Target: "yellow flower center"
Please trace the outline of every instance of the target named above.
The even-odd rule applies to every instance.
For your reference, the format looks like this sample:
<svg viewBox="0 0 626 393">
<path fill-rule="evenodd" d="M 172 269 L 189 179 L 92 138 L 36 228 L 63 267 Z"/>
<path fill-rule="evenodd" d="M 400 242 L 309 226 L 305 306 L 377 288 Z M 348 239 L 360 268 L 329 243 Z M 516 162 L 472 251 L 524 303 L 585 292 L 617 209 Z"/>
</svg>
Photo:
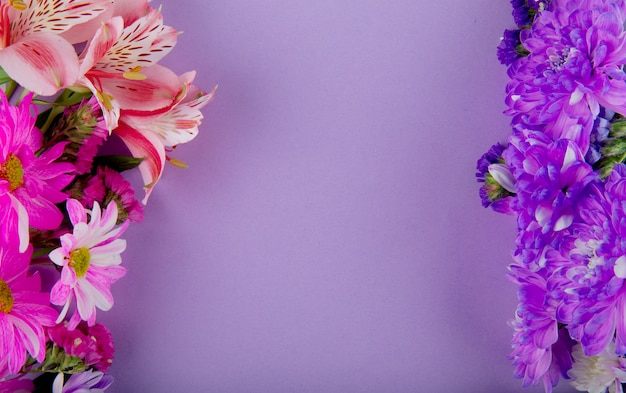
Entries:
<svg viewBox="0 0 626 393">
<path fill-rule="evenodd" d="M 11 6 L 20 11 L 25 10 L 27 7 L 25 2 L 21 0 L 10 0 L 10 2 Z"/>
<path fill-rule="evenodd" d="M 14 303 L 14 299 L 11 290 L 8 285 L 4 280 L 0 279 L 0 312 L 7 314 L 11 312 Z"/>
<path fill-rule="evenodd" d="M 13 154 L 9 154 L 9 155 L 5 163 L 0 165 L 0 178 L 7 180 L 9 183 L 10 191 L 13 191 L 24 184 L 24 172 L 22 164 L 20 160 Z"/>
<path fill-rule="evenodd" d="M 87 271 L 90 264 L 90 258 L 91 256 L 88 248 L 83 247 L 77 249 L 70 252 L 70 259 L 69 266 L 74 270 L 77 277 L 81 278 L 85 276 Z"/>
</svg>

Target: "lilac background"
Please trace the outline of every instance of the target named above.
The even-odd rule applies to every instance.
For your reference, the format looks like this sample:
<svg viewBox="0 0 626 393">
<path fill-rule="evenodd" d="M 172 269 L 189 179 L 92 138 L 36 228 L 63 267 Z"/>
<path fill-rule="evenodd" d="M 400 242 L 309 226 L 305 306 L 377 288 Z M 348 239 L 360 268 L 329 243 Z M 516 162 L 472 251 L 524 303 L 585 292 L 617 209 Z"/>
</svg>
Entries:
<svg viewBox="0 0 626 393">
<path fill-rule="evenodd" d="M 508 120 L 502 114 L 506 74 L 494 55 L 502 30 L 513 25 L 508 1 L 298 0 L 161 0 L 166 23 L 184 32 L 175 50 L 162 62 L 179 73 L 197 68 L 197 83 L 207 89 L 219 83 L 217 98 L 207 109 L 201 133 L 193 143 L 179 147 L 173 155 L 190 163 L 188 171 L 169 167 L 147 206 L 145 222 L 128 229 L 124 263 L 130 272 L 112 288 L 117 301 L 111 312 L 97 314 L 112 329 L 117 345 L 112 392 L 509 392 L 523 391 L 508 359 L 511 331 L 507 324 L 516 307 L 515 287 L 504 278 L 514 235 L 513 220 L 481 208 L 474 176 L 475 160 L 494 143 L 506 137 Z M 571 391 L 564 382 L 558 392 Z"/>
</svg>

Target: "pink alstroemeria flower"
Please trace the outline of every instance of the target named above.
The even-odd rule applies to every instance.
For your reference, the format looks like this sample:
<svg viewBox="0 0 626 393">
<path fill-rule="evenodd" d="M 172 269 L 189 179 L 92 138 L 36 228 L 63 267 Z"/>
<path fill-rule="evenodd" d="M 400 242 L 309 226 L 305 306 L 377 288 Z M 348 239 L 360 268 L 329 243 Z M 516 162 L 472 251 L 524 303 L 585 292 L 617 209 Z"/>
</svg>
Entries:
<svg viewBox="0 0 626 393">
<path fill-rule="evenodd" d="M 111 4 L 111 0 L 32 0 L 20 1 L 2 0 L 0 4 L 0 65 L 9 76 L 25 88 L 41 95 L 53 95 L 61 88 L 72 85 L 79 76 L 79 64 L 75 48 L 60 35 L 76 25 L 87 22 L 106 10 Z"/>
<path fill-rule="evenodd" d="M 212 101 L 216 88 L 208 93 L 202 92 L 192 84 L 196 72 L 188 72 L 179 78 L 182 88 L 171 108 L 165 112 L 138 112 L 122 111 L 121 124 L 114 131 L 125 143 L 133 156 L 144 159 L 139 167 L 144 183 L 146 194 L 142 202 L 145 204 L 154 186 L 160 178 L 163 172 L 165 161 L 169 159 L 166 155 L 166 147 L 170 147 L 191 141 L 198 133 L 198 127 L 204 117 L 199 110 Z"/>
<path fill-rule="evenodd" d="M 96 315 L 96 307 L 104 311 L 109 310 L 113 304 L 113 298 L 109 286 L 125 274 L 126 269 L 120 266 L 121 260 L 120 254 L 125 250 L 126 242 L 118 237 L 128 228 L 129 220 L 115 228 L 118 212 L 117 203 L 109 203 L 102 215 L 99 204 L 95 202 L 88 222 L 87 217 L 88 211 L 76 199 L 68 199 L 66 206 L 70 220 L 74 227 L 72 233 L 61 236 L 61 247 L 50 252 L 49 257 L 55 264 L 62 266 L 61 277 L 52 288 L 50 296 L 51 303 L 64 306 L 58 318 L 57 324 L 63 320 L 71 303 L 76 299 L 77 307 L 69 322 L 69 328 L 73 329 L 77 326 L 81 319 L 87 321 L 89 326 L 94 326 Z"/>
<path fill-rule="evenodd" d="M 163 18 L 159 9 L 145 8 L 145 4 L 140 2 L 134 5 L 148 13 L 134 20 L 117 15 L 101 25 L 80 58 L 80 77 L 77 83 L 90 89 L 94 94 L 103 110 L 108 130 L 111 131 L 117 127 L 121 110 L 155 111 L 170 108 L 179 90 L 178 78 L 171 71 L 155 64 L 176 45 L 177 33 L 173 28 L 163 25 Z M 124 12 L 129 13 L 130 9 L 123 8 Z"/>
</svg>

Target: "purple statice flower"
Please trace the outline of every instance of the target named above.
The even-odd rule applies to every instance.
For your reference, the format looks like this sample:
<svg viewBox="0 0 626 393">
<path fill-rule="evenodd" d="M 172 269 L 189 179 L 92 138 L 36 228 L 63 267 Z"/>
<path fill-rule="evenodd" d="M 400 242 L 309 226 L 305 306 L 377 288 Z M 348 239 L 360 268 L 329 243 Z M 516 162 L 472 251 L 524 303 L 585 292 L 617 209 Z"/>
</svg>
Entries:
<svg viewBox="0 0 626 393">
<path fill-rule="evenodd" d="M 546 279 L 541 275 L 531 271 L 519 265 L 515 264 L 510 267 L 512 281 L 519 285 L 518 293 L 519 303 L 516 313 L 516 318 L 510 323 L 515 332 L 512 340 L 513 350 L 509 356 L 516 368 L 515 377 L 523 379 L 523 386 L 526 387 L 543 382 L 546 392 L 551 392 L 553 386 L 557 385 L 560 377 L 568 378 L 567 373 L 572 366 L 571 350 L 574 344 L 564 328 L 560 328 L 556 319 L 556 312 L 557 302 L 549 296 Z"/>
<path fill-rule="evenodd" d="M 520 36 L 520 30 L 508 30 L 508 29 L 503 32 L 503 36 L 500 43 L 497 48 L 497 57 L 501 64 L 508 66 L 518 59 L 527 55 L 527 53 L 521 45 Z"/>
<path fill-rule="evenodd" d="M 483 184 L 479 191 L 483 207 L 490 207 L 495 211 L 506 214 L 513 215 L 514 213 L 510 206 L 516 192 L 513 177 L 502 156 L 505 149 L 504 145 L 497 143 L 490 148 L 477 162 L 477 170 L 476 177 L 478 182 Z"/>
<path fill-rule="evenodd" d="M 511 5 L 513 9 L 512 14 L 515 22 L 519 27 L 523 27 L 531 25 L 536 14 L 541 11 L 545 9 L 546 5 L 550 3 L 551 0 L 511 0 Z"/>
<path fill-rule="evenodd" d="M 99 371 L 88 370 L 82 373 L 76 374 L 72 374 L 70 378 L 64 384 L 64 377 L 63 373 L 59 373 L 55 379 L 53 384 L 52 393 L 100 393 L 107 389 L 113 382 L 113 378 Z"/>
<path fill-rule="evenodd" d="M 530 8 L 529 8 L 526 0 L 511 0 L 512 12 L 513 17 L 515 22 L 517 26 L 522 27 L 527 26 L 531 24 L 532 18 L 530 14 Z"/>
<path fill-rule="evenodd" d="M 626 166 L 618 163 L 605 183 L 595 181 L 587 187 L 587 196 L 579 201 L 575 219 L 570 228 L 570 235 L 564 237 L 560 253 L 568 257 L 569 263 L 565 264 L 555 271 L 551 286 L 556 294 L 562 298 L 557 313 L 558 320 L 567 324 L 571 337 L 580 342 L 586 356 L 595 356 L 602 352 L 615 336 L 615 352 L 626 355 L 626 242 L 622 239 L 626 239 Z"/>
<path fill-rule="evenodd" d="M 507 113 L 513 117 L 522 116 L 526 124 L 534 128 L 543 127 L 543 131 L 552 139 L 567 138 L 575 141 L 584 154 L 588 150 L 593 123 L 600 111 L 600 105 L 623 114 L 626 110 L 626 75 L 621 67 L 626 61 L 626 35 L 623 26 L 626 15 L 626 6 L 623 0 L 554 0 L 549 8 L 539 13 L 530 28 L 522 30 L 520 38 L 529 55 L 512 64 L 509 73 L 512 79 L 507 86 Z"/>
</svg>

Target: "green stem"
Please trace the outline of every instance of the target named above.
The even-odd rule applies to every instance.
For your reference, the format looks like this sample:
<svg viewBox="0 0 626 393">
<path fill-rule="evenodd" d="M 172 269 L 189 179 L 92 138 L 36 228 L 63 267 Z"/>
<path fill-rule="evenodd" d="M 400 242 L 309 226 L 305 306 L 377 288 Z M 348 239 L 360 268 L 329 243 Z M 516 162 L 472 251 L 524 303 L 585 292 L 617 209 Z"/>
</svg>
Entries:
<svg viewBox="0 0 626 393">
<path fill-rule="evenodd" d="M 41 128 L 40 129 L 43 134 L 47 132 L 56 116 L 60 114 L 64 111 L 64 107 L 58 106 L 52 106 L 52 107 L 48 116 L 45 122 Z"/>
<path fill-rule="evenodd" d="M 10 80 L 7 84 L 7 86 L 5 90 L 5 94 L 7 98 L 7 100 L 10 100 L 15 91 L 15 90 L 17 87 L 17 82 L 13 81 L 15 80 Z"/>
</svg>

